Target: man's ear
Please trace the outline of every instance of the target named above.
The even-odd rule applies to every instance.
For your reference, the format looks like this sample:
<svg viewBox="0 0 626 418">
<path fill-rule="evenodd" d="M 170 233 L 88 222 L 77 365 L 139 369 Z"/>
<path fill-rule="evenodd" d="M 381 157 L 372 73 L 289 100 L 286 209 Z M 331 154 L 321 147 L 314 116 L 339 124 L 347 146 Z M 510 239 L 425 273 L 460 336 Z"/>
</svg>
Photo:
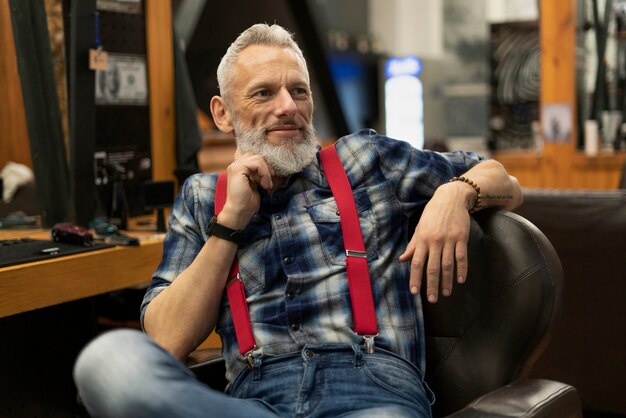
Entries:
<svg viewBox="0 0 626 418">
<path fill-rule="evenodd" d="M 210 107 L 214 122 L 219 130 L 225 133 L 234 133 L 234 127 L 232 121 L 232 117 L 230 111 L 223 98 L 219 96 L 213 96 L 210 103 Z"/>
</svg>

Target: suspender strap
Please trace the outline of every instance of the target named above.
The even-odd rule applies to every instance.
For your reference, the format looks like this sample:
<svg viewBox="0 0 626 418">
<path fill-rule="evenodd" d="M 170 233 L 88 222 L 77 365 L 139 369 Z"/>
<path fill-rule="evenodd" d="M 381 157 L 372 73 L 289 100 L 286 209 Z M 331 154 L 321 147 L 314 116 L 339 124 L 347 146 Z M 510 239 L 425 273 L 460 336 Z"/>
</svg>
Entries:
<svg viewBox="0 0 626 418">
<path fill-rule="evenodd" d="M 249 313 L 245 293 L 245 289 L 239 275 L 239 269 L 237 256 L 235 255 L 229 275 L 230 282 L 227 286 L 227 295 L 230 307 L 240 354 L 249 360 L 248 355 L 255 347 L 255 342 L 249 317 Z M 226 173 L 221 173 L 218 178 L 216 186 L 214 208 L 216 216 L 222 210 L 226 200 L 227 192 L 227 177 Z"/>
<path fill-rule="evenodd" d="M 348 178 L 333 144 L 320 152 L 322 166 L 339 210 L 344 246 L 346 253 L 346 266 L 355 328 L 355 332 L 360 335 L 369 336 L 377 335 L 378 331 L 370 278 L 364 244 L 354 197 Z"/>
<path fill-rule="evenodd" d="M 227 196 L 227 173 L 224 172 L 219 174 L 217 181 L 214 200 L 214 209 L 216 216 L 222 210 L 225 204 Z"/>
<path fill-rule="evenodd" d="M 251 351 L 256 347 L 251 325 L 245 293 L 245 289 L 243 283 L 238 276 L 237 279 L 231 282 L 227 288 L 227 295 L 234 324 L 235 331 L 240 353 L 243 357 L 247 358 Z"/>
</svg>

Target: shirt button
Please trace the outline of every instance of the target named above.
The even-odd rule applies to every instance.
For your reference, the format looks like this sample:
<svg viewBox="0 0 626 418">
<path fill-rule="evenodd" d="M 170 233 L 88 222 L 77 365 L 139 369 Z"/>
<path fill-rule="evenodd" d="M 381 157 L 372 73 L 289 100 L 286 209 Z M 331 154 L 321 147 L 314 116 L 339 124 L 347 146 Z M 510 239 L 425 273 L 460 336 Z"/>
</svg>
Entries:
<svg viewBox="0 0 626 418">
<path fill-rule="evenodd" d="M 295 323 L 294 323 L 290 325 L 291 329 L 295 331 L 297 331 L 299 329 L 299 325 Z"/>
<path fill-rule="evenodd" d="M 277 220 L 280 220 L 281 219 L 281 215 L 276 215 L 273 217 Z"/>
<path fill-rule="evenodd" d="M 290 257 L 285 257 L 284 259 L 284 263 L 287 264 L 291 264 L 292 260 Z"/>
<path fill-rule="evenodd" d="M 311 358 L 315 355 L 314 354 L 310 349 L 309 351 L 308 349 L 304 351 L 304 354 L 306 358 Z"/>
<path fill-rule="evenodd" d="M 286 297 L 289 299 L 293 299 L 295 295 L 293 294 L 295 293 L 289 292 L 286 295 Z"/>
</svg>

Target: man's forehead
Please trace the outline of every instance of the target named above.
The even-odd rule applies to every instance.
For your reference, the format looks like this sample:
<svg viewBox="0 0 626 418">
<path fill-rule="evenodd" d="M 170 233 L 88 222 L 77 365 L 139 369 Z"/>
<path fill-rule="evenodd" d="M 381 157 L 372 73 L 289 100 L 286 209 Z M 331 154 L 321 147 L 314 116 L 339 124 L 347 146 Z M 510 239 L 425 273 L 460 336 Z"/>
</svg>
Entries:
<svg viewBox="0 0 626 418">
<path fill-rule="evenodd" d="M 280 64 L 292 66 L 296 67 L 302 71 L 307 72 L 296 52 L 288 48 L 284 48 L 276 46 L 260 45 L 252 45 L 243 49 L 240 54 L 237 61 L 236 66 L 240 68 L 254 71 L 259 66 Z"/>
</svg>

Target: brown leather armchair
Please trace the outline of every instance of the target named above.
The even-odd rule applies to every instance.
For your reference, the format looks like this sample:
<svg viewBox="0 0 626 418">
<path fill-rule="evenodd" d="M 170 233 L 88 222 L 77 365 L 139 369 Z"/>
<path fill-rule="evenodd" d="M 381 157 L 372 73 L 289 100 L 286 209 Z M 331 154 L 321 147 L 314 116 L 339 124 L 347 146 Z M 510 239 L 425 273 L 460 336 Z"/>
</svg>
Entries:
<svg viewBox="0 0 626 418">
<path fill-rule="evenodd" d="M 427 359 L 426 380 L 438 398 L 433 409 L 434 416 L 472 417 L 583 417 L 576 388 L 563 383 L 541 379 L 527 379 L 527 375 L 549 340 L 560 310 L 563 281 L 563 274 L 560 261 L 554 249 L 542 232 L 521 216 L 508 212 L 484 211 L 473 216 L 469 246 L 469 273 L 467 283 L 461 286 L 457 285 L 449 298 L 443 298 L 435 305 L 425 304 Z M 222 389 L 225 385 L 223 360 L 216 358 L 189 366 L 200 379 L 215 388 Z"/>
</svg>

